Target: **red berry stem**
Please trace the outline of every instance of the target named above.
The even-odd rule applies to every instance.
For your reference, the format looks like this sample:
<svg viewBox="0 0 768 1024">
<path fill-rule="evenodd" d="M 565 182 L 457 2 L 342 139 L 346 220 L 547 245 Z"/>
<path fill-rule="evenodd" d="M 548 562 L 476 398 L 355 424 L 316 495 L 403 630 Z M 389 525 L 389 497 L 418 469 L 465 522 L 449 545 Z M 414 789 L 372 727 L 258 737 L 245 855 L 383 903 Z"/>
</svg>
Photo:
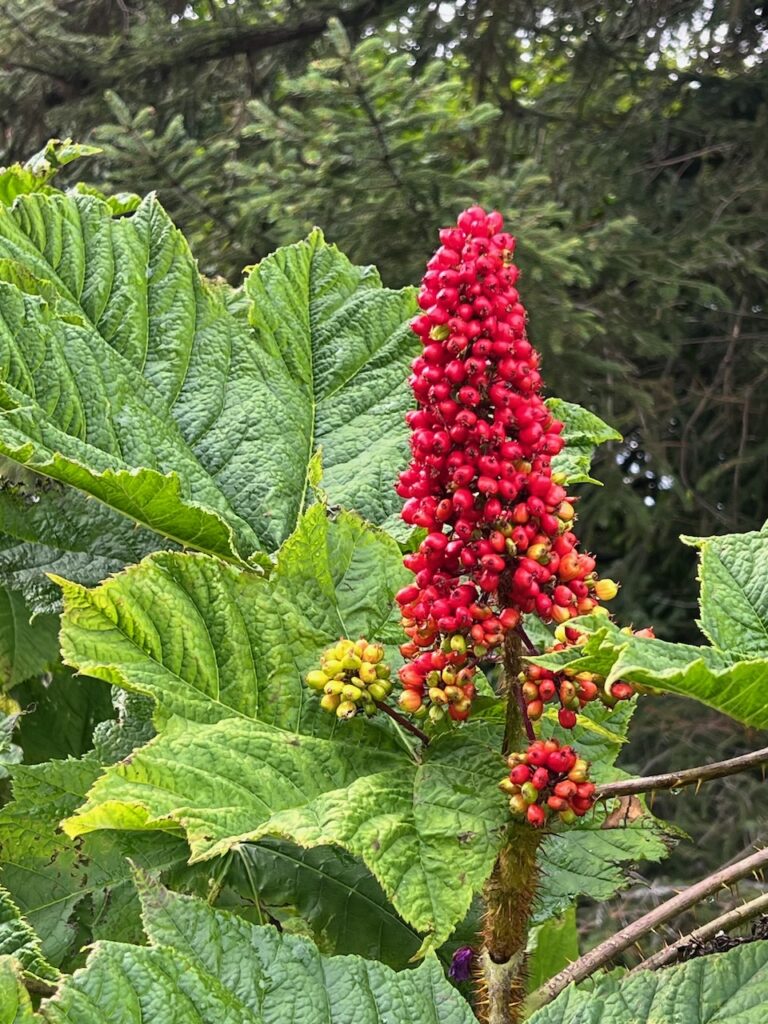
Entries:
<svg viewBox="0 0 768 1024">
<path fill-rule="evenodd" d="M 407 718 L 388 705 L 383 702 L 375 701 L 376 707 L 395 721 L 407 731 L 418 738 L 424 747 L 428 746 L 430 741 L 428 736 Z"/>
<path fill-rule="evenodd" d="M 522 689 L 520 683 L 516 682 L 512 685 L 520 713 L 521 718 L 527 739 L 531 742 L 535 741 L 536 737 L 533 725 L 528 715 L 526 703 L 522 693 Z"/>
</svg>

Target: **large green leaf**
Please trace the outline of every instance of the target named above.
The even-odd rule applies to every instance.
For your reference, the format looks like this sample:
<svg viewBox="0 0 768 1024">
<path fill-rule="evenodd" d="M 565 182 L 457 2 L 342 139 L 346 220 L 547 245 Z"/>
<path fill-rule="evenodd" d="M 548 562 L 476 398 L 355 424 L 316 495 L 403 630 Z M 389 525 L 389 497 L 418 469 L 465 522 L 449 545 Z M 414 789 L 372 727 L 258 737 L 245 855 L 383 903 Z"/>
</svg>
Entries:
<svg viewBox="0 0 768 1024">
<path fill-rule="evenodd" d="M 235 843 L 270 832 L 259 827 L 282 809 L 306 804 L 328 790 L 341 790 L 365 772 L 372 758 L 371 750 L 338 738 L 332 741 L 286 732 L 246 718 L 228 718 L 211 725 L 201 725 L 173 718 L 159 735 L 131 757 L 107 770 L 89 792 L 87 803 L 65 822 L 65 831 L 74 836 L 105 828 L 177 830 L 184 827 L 194 861 L 223 854 Z M 406 755 L 376 752 L 376 760 L 386 769 L 402 771 Z"/>
<path fill-rule="evenodd" d="M 58 654 L 58 619 L 52 615 L 41 615 L 30 621 L 32 613 L 21 593 L 0 584 L 0 689 L 10 689 L 28 679 L 45 671 L 56 662 Z"/>
<path fill-rule="evenodd" d="M 768 942 L 755 942 L 737 947 L 726 953 L 705 956 L 662 971 L 644 971 L 625 978 L 618 971 L 589 980 L 576 987 L 568 987 L 549 1005 L 529 1017 L 529 1024 L 651 1024 L 763 1024 L 768 1017 Z"/>
<path fill-rule="evenodd" d="M 570 647 L 532 660 L 556 670 L 568 666 L 574 671 L 594 671 L 605 677 L 607 685 L 619 679 L 691 697 L 750 726 L 768 728 L 768 701 L 764 698 L 768 679 L 768 589 L 764 583 L 768 561 L 768 531 L 756 532 L 687 541 L 700 549 L 701 625 L 712 647 L 671 643 L 656 639 L 634 637 L 600 616 L 588 616 L 573 623 L 590 635 L 585 646 Z"/>
<path fill-rule="evenodd" d="M 713 646 L 734 656 L 749 659 L 768 656 L 768 531 L 764 531 L 700 539 L 686 538 L 686 542 L 700 549 L 701 613 L 701 628 Z"/>
<path fill-rule="evenodd" d="M 764 699 L 768 680 L 768 659 L 758 658 L 742 661 L 726 652 L 710 647 L 671 643 L 660 640 L 634 637 L 621 631 L 618 626 L 601 617 L 589 617 L 576 621 L 576 625 L 591 633 L 586 644 L 532 659 L 538 663 L 556 670 L 568 666 L 575 671 L 593 671 L 605 676 L 608 683 L 623 680 L 691 697 L 742 722 L 760 728 L 768 727 L 768 702 Z"/>
<path fill-rule="evenodd" d="M 266 838 L 258 843 L 240 844 L 227 874 L 227 884 L 236 887 L 244 898 L 258 901 L 272 917 L 289 927 L 295 914 L 309 927 L 315 942 L 324 952 L 351 953 L 383 962 L 396 969 L 403 969 L 422 944 L 420 936 L 395 913 L 376 879 L 362 863 L 338 847 L 323 846 L 304 849 L 284 840 Z"/>
<path fill-rule="evenodd" d="M 60 973 L 44 959 L 39 939 L 30 925 L 23 917 L 6 890 L 0 887 L 0 955 L 11 955 L 19 961 L 26 975 L 44 981 L 56 981 Z"/>
<path fill-rule="evenodd" d="M 101 770 L 101 764 L 92 756 L 77 760 L 54 761 L 37 766 L 14 766 L 14 799 L 0 810 L 0 877 L 24 915 L 41 937 L 44 956 L 57 965 L 67 965 L 89 935 L 139 941 L 141 936 L 138 904 L 127 858 L 148 869 L 161 870 L 182 865 L 187 855 L 186 845 L 179 839 L 168 837 L 102 833 L 74 842 L 58 830 L 58 821 L 75 810 Z"/>
<path fill-rule="evenodd" d="M 0 1024 L 35 1024 L 35 1018 L 33 1013 L 31 1000 L 23 982 L 21 964 L 11 956 L 0 956 Z"/>
<path fill-rule="evenodd" d="M 421 1024 L 475 1024 L 468 1006 L 446 979 L 434 957 L 415 970 L 396 973 L 384 965 L 353 956 L 323 957 L 307 939 L 281 934 L 271 927 L 260 927 L 207 906 L 204 902 L 160 889 L 143 891 L 143 916 L 150 944 L 149 948 L 98 942 L 85 970 L 66 980 L 55 997 L 42 1003 L 40 1016 L 50 1024 L 102 1024 L 106 1020 L 118 1020 L 123 1024 L 187 1024 L 263 1024 L 268 1021 L 298 1024 L 390 1024 L 411 1021 Z"/>
<path fill-rule="evenodd" d="M 409 403 L 406 379 L 414 342 L 405 322 L 413 307 L 412 293 L 383 290 L 375 270 L 354 267 L 318 233 L 265 259 L 249 276 L 244 301 L 232 304 L 229 289 L 202 281 L 185 242 L 154 198 L 147 199 L 133 215 L 114 220 L 106 203 L 90 196 L 30 195 L 0 213 L 0 260 L 22 267 L 32 285 L 20 275 L 0 288 L 0 352 L 5 370 L 5 414 L 0 425 L 0 451 L 46 475 L 83 490 L 165 538 L 229 557 L 248 557 L 256 547 L 272 549 L 290 534 L 308 496 L 309 465 L 319 447 L 324 447 L 329 498 L 380 522 L 398 505 L 391 484 L 407 452 L 401 418 Z"/>
<path fill-rule="evenodd" d="M 234 714 L 257 718 L 285 728 L 329 732 L 335 720 L 319 710 L 317 698 L 303 683 L 302 675 L 317 663 L 322 650 L 342 635 L 384 640 L 393 610 L 392 596 L 405 578 L 399 550 L 394 540 L 348 512 L 331 518 L 319 503 L 306 512 L 296 533 L 282 546 L 269 581 L 205 555 L 159 553 L 92 590 L 62 581 L 65 603 L 61 639 L 65 659 L 84 673 L 154 697 L 164 715 L 176 714 L 199 721 L 214 721 Z M 375 742 L 378 728 L 366 727 L 369 742 Z M 352 733 L 360 732 L 360 723 L 354 722 Z"/>
<path fill-rule="evenodd" d="M 262 261 L 246 279 L 245 291 L 251 301 L 249 317 L 265 359 L 269 398 L 260 422 L 274 482 L 269 522 L 264 526 L 276 544 L 287 534 L 280 523 L 295 524 L 306 488 L 307 460 L 317 448 L 323 449 L 324 485 L 330 500 L 355 509 L 374 523 L 381 523 L 402 505 L 394 490 L 395 477 L 409 454 L 403 416 L 413 401 L 407 385 L 410 360 L 419 346 L 405 321 L 416 308 L 412 289 L 395 293 L 381 288 L 378 272 L 372 267 L 354 267 L 315 230 L 303 243 L 282 248 Z"/>
<path fill-rule="evenodd" d="M 497 750 L 469 730 L 434 741 L 424 762 L 416 765 L 401 753 L 389 754 L 346 743 L 339 737 L 329 740 L 286 733 L 240 717 L 205 726 L 177 720 L 128 760 L 107 770 L 90 791 L 86 804 L 63 824 L 71 836 L 105 829 L 185 829 L 194 861 L 220 855 L 239 843 L 269 835 L 282 835 L 306 847 L 336 844 L 365 861 L 402 917 L 439 946 L 468 911 L 473 894 L 489 876 L 509 814 L 497 788 L 502 762 Z"/>
<path fill-rule="evenodd" d="M 555 398 L 549 398 L 546 403 L 552 414 L 564 423 L 563 437 L 566 441 L 565 448 L 552 460 L 553 471 L 566 474 L 568 484 L 584 482 L 595 484 L 600 484 L 589 474 L 595 448 L 608 441 L 622 439 L 622 435 L 588 410 L 580 406 Z"/>
<path fill-rule="evenodd" d="M 633 823 L 612 828 L 604 828 L 605 813 L 599 813 L 576 828 L 554 833 L 546 838 L 539 858 L 540 876 L 534 920 L 541 922 L 571 905 L 576 897 L 585 896 L 596 901 L 608 900 L 629 883 L 625 868 L 643 861 L 657 861 L 667 856 L 669 850 L 659 826 L 652 818 L 642 818 Z"/>
</svg>

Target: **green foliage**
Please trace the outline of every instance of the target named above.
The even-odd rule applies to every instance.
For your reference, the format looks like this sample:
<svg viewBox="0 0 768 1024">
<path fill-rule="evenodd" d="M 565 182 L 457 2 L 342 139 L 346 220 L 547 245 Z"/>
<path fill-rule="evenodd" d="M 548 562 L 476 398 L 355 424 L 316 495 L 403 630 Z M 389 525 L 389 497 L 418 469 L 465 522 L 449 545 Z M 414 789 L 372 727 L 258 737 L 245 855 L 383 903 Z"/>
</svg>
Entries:
<svg viewBox="0 0 768 1024">
<path fill-rule="evenodd" d="M 65 607 L 61 635 L 64 658 L 82 672 L 155 699 L 162 718 L 177 714 L 191 720 L 211 722 L 237 715 L 308 733 L 318 730 L 327 735 L 332 722 L 319 711 L 303 682 L 303 676 L 316 662 L 321 650 L 344 634 L 386 640 L 391 631 L 392 595 L 403 584 L 404 572 L 398 547 L 387 535 L 345 511 L 332 518 L 319 503 L 306 512 L 296 532 L 280 550 L 270 580 L 204 555 L 159 553 L 92 590 L 62 581 Z"/>
<path fill-rule="evenodd" d="M 671 80 L 611 36 L 641 83 L 582 95 L 579 61 L 563 61 L 561 11 L 551 13 L 560 39 L 520 64 L 525 32 L 504 31 L 518 4 L 484 24 L 486 68 L 474 62 L 476 39 L 459 31 L 434 50 L 420 12 L 375 35 L 361 31 L 369 10 L 313 23 L 314 53 L 301 48 L 277 75 L 249 51 L 251 84 L 240 97 L 210 98 L 191 119 L 131 88 L 132 73 L 164 76 L 182 52 L 204 65 L 249 34 L 236 20 L 244 5 L 191 5 L 174 29 L 139 1 L 139 28 L 118 35 L 108 15 L 99 45 L 82 53 L 98 95 L 111 85 L 110 60 L 127 79 L 129 102 L 108 94 L 115 125 L 96 130 L 105 150 L 93 173 L 98 185 L 160 186 L 199 250 L 205 272 L 236 278 L 244 261 L 253 262 L 241 287 L 200 275 L 189 246 L 157 200 L 83 184 L 65 193 L 50 183 L 69 160 L 94 151 L 62 142 L 0 174 L 0 674 L 27 715 L 5 717 L 1 759 L 13 776 L 13 796 L 0 813 L 0 945 L 41 981 L 89 962 L 42 1005 L 39 1020 L 217 1020 L 414 1020 L 468 1024 L 473 1017 L 429 951 L 477 941 L 477 902 L 502 845 L 522 839 L 498 790 L 505 702 L 486 689 L 482 715 L 453 731 L 433 729 L 428 748 L 384 714 L 347 723 L 322 715 L 302 679 L 329 643 L 360 634 L 393 647 L 401 638 L 391 598 L 404 581 L 393 479 L 405 461 L 413 291 L 385 289 L 372 266 L 355 266 L 312 225 L 317 220 L 362 263 L 376 256 L 388 282 L 412 280 L 447 209 L 475 197 L 513 211 L 534 335 L 543 339 L 549 379 L 627 429 L 606 478 L 603 510 L 636 513 L 637 500 L 616 474 L 630 474 L 641 441 L 656 459 L 639 496 L 708 506 L 729 470 L 700 472 L 692 489 L 687 455 L 669 456 L 663 431 L 678 413 L 678 398 L 649 424 L 649 389 L 689 364 L 682 347 L 727 323 L 729 352 L 750 327 L 763 267 L 726 247 L 736 228 L 726 207 L 710 226 L 693 209 L 711 167 L 684 197 L 667 181 L 657 189 L 682 227 L 668 240 L 655 214 L 634 200 L 635 145 L 616 156 L 616 111 L 628 115 L 645 147 L 658 142 L 649 114 Z M 702 626 L 711 648 L 634 638 L 593 617 L 587 645 L 548 655 L 545 662 L 685 693 L 751 724 L 764 724 L 766 533 L 702 540 Z M 541 982 L 577 953 L 574 902 L 607 899 L 626 885 L 626 866 L 666 856 L 670 839 L 648 810 L 617 828 L 612 804 L 546 836 L 539 849 L 534 977 Z M 593 448 L 622 438 L 590 409 L 551 398 L 569 443 L 556 466 L 573 483 L 590 482 Z M 625 703 L 614 713 L 589 710 L 568 738 L 591 759 L 597 782 L 614 780 L 632 709 Z M 699 421 L 712 446 L 734 435 L 730 414 L 703 420 L 711 396 L 741 386 L 727 363 L 724 380 L 704 372 L 682 449 Z M 606 1024 L 635 983 L 608 978 L 591 1001 L 578 988 L 565 1008 Z M 728 980 L 718 965 L 702 982 L 637 984 L 637 1000 L 655 1011 L 705 983 L 711 992 Z M 14 964 L 2 960 L 0 1013 L 17 1022 L 33 1019 Z M 745 359 L 752 390 L 742 400 L 738 465 L 746 464 L 751 402 L 760 396 L 760 359 Z M 247 14 L 294 39 L 288 12 L 255 2 Z M 46 571 L 63 594 L 62 649 L 79 678 L 54 665 L 57 598 Z M 738 520 L 757 492 L 752 480 L 727 514 Z M 475 25 L 482 3 L 455 9 L 459 25 Z M 204 901 L 160 888 L 131 864 Z M 627 103 L 632 88 L 651 98 L 645 111 Z M 565 737 L 550 715 L 540 733 Z M 47 2 L 28 11 L 31 32 Z M 217 88 L 233 78 L 217 63 Z M 560 168 L 581 172 L 578 189 Z M 267 251 L 308 231 L 305 241 Z M 704 263 L 719 242 L 726 254 Z M 584 132 L 585 109 L 597 127 Z"/>
<path fill-rule="evenodd" d="M 254 1024 L 266 1020 L 291 1020 L 299 1024 L 327 1024 L 343 1015 L 362 1024 L 382 1024 L 389 1020 L 417 1020 L 426 1024 L 472 1024 L 474 1018 L 468 1006 L 444 978 L 436 960 L 431 959 L 416 970 L 397 973 L 383 965 L 357 957 L 324 957 L 304 939 L 279 933 L 271 927 L 257 927 L 224 912 L 212 910 L 201 901 L 142 884 L 143 920 L 150 946 L 130 946 L 109 942 L 101 943 L 93 950 L 86 969 L 64 982 L 54 999 L 43 1002 L 38 1019 L 52 1024 L 74 1019 L 80 1024 L 97 1024 L 120 1013 L 123 1021 L 138 1024 L 149 1017 L 160 1024 L 192 1019 L 209 1024 Z"/>
<path fill-rule="evenodd" d="M 768 993 L 765 965 L 768 961 L 768 943 L 757 942 L 738 947 L 718 956 L 707 956 L 658 972 L 644 971 L 624 979 L 618 971 L 567 989 L 552 1003 L 530 1016 L 530 1024 L 634 1024 L 639 1020 L 655 1021 L 684 1020 L 686 1024 L 708 1024 L 717 1020 L 738 1020 L 740 1024 L 762 1024 Z"/>
<path fill-rule="evenodd" d="M 404 969 L 421 945 L 421 936 L 394 912 L 381 886 L 361 862 L 338 847 L 322 846 L 304 849 L 284 840 L 264 839 L 258 843 L 240 844 L 227 875 L 227 882 L 245 898 L 257 900 L 267 914 L 288 932 L 306 928 L 319 948 L 340 954 L 352 953 L 385 963 L 396 969 Z"/>
<path fill-rule="evenodd" d="M 5 1024 L 34 1024 L 34 1019 L 31 999 L 24 985 L 19 962 L 9 956 L 1 956 L 0 961 L 0 1023 Z"/>
<path fill-rule="evenodd" d="M 552 917 L 542 924 L 535 926 L 531 931 L 528 944 L 528 990 L 532 992 L 554 975 L 579 957 L 579 944 L 575 908 L 572 908 L 559 917 Z"/>
<path fill-rule="evenodd" d="M 381 522 L 394 510 L 395 495 L 382 493 L 378 484 L 405 456 L 399 429 L 407 402 L 404 376 L 413 345 L 403 321 L 412 307 L 411 294 L 382 291 L 374 270 L 354 268 L 316 232 L 309 240 L 265 260 L 248 278 L 243 304 L 228 309 L 229 291 L 200 280 L 186 245 L 155 200 L 147 200 L 132 216 L 114 221 L 104 203 L 89 197 L 28 197 L 11 211 L 0 211 L 0 255 L 56 288 L 46 301 L 14 284 L 0 284 L 6 358 L 15 368 L 5 382 L 4 427 L 0 427 L 0 450 L 20 463 L 90 495 L 158 535 L 153 546 L 175 541 L 240 561 L 259 548 L 272 549 L 292 531 L 308 491 L 311 460 L 320 446 L 325 450 L 327 494 Z M 15 346 L 33 332 L 35 349 L 17 353 Z M 301 303 L 287 292 L 288 280 L 300 289 Z M 371 441 L 381 440 L 374 458 L 367 456 Z M 64 396 L 59 393 L 62 372 L 68 376 Z M 249 439 L 260 438 L 258 458 Z"/>
<path fill-rule="evenodd" d="M 44 615 L 30 623 L 30 612 L 20 592 L 0 586 L 0 686 L 4 689 L 9 689 L 46 670 L 56 661 L 58 653 L 57 631 L 58 623 L 53 615 Z"/>
<path fill-rule="evenodd" d="M 60 973 L 47 962 L 42 954 L 38 937 L 28 923 L 23 919 L 8 893 L 0 887 L 0 956 L 12 956 L 18 960 L 26 975 L 41 981 L 57 981 Z"/>
<path fill-rule="evenodd" d="M 768 711 L 764 697 L 768 666 L 765 638 L 768 615 L 764 576 L 768 547 L 768 534 L 762 531 L 692 542 L 701 549 L 701 624 L 713 646 L 694 646 L 636 637 L 621 631 L 616 624 L 598 616 L 579 620 L 590 635 L 587 643 L 532 660 L 552 668 L 568 667 L 574 671 L 595 671 L 606 678 L 606 685 L 622 679 L 649 687 L 689 696 L 746 724 L 761 728 L 768 728 Z"/>
<path fill-rule="evenodd" d="M 24 684 L 15 688 L 12 695 L 22 710 L 16 732 L 16 739 L 23 751 L 25 764 L 34 764 L 53 759 L 82 756 L 92 749 L 95 732 L 101 724 L 113 720 L 114 712 L 108 687 L 99 681 L 85 676 L 76 677 L 64 667 L 58 666 L 53 672 L 29 680 Z"/>
</svg>

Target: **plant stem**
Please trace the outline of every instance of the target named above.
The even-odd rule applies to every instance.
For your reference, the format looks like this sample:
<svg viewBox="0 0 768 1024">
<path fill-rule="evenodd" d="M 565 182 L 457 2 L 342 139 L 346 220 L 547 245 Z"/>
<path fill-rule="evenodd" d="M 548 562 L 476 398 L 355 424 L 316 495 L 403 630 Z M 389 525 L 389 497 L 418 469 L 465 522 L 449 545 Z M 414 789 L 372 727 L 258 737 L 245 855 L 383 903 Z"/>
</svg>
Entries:
<svg viewBox="0 0 768 1024">
<path fill-rule="evenodd" d="M 768 893 L 764 893 L 752 900 L 723 914 L 714 920 L 705 924 L 673 943 L 665 947 L 636 966 L 630 973 L 633 974 L 642 970 L 649 970 L 664 966 L 677 960 L 681 951 L 692 942 L 705 942 L 722 931 L 726 932 L 752 919 L 768 909 Z"/>
<path fill-rule="evenodd" d="M 525 996 L 525 954 L 530 916 L 537 882 L 536 853 L 542 835 L 526 824 L 515 824 L 510 826 L 507 842 L 498 857 L 492 874 L 484 890 L 485 913 L 483 931 L 484 944 L 479 957 L 480 975 L 478 979 L 476 1010 L 483 1024 L 515 1024 L 522 1019 Z M 521 638 L 510 631 L 504 641 L 504 658 L 505 674 L 502 690 L 508 697 L 503 749 L 505 753 L 520 746 L 523 740 L 527 716 L 515 697 L 520 688 L 516 679 L 521 667 Z"/>
<path fill-rule="evenodd" d="M 521 638 L 513 632 L 508 632 L 505 638 L 503 648 L 504 679 L 500 691 L 507 694 L 507 707 L 502 751 L 505 755 L 521 744 L 523 731 L 530 738 L 533 731 L 525 706 L 520 685 L 517 679 L 522 667 L 521 656 Z"/>
<path fill-rule="evenodd" d="M 626 927 L 557 974 L 531 996 L 528 1005 L 528 1009 L 536 1009 L 552 1001 L 567 985 L 581 981 L 612 961 L 622 952 L 633 945 L 644 935 L 716 892 L 721 888 L 762 869 L 768 865 L 768 846 L 718 871 L 684 890 Z"/>
<path fill-rule="evenodd" d="M 374 701 L 377 708 L 382 711 L 399 724 L 403 728 L 418 738 L 424 746 L 428 746 L 430 741 L 428 736 L 415 725 L 393 708 L 385 703 L 380 701 Z"/>
<path fill-rule="evenodd" d="M 768 763 L 768 747 L 727 760 L 684 770 L 676 773 L 666 773 L 654 776 L 635 778 L 604 784 L 597 787 L 597 795 L 603 797 L 615 797 L 648 792 L 661 789 L 672 789 L 725 777 Z"/>
<path fill-rule="evenodd" d="M 537 881 L 536 852 L 542 836 L 526 824 L 516 824 L 510 828 L 509 841 L 502 850 L 484 892 L 485 912 L 483 933 L 484 945 L 480 955 L 481 974 L 476 1011 L 483 1024 L 518 1024 L 522 1019 L 526 994 L 526 950 L 529 924 Z"/>
</svg>

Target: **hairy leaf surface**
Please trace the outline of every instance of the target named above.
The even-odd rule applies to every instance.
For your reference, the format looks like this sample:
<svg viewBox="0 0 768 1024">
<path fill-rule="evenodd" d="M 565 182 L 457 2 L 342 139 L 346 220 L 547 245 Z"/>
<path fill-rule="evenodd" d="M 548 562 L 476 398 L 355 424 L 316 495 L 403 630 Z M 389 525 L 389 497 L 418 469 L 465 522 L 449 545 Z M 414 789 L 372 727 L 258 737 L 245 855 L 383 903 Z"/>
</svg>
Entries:
<svg viewBox="0 0 768 1024">
<path fill-rule="evenodd" d="M 226 912 L 213 910 L 202 901 L 157 888 L 143 889 L 143 918 L 151 946 L 139 947 L 105 942 L 96 945 L 85 970 L 66 980 L 55 997 L 42 1003 L 41 1017 L 50 1024 L 76 1021 L 80 1024 L 99 1024 L 108 1019 L 119 1019 L 122 1024 L 178 1024 L 193 1020 L 206 1024 L 262 1024 L 267 1021 L 290 1021 L 294 1024 L 333 1024 L 348 1020 L 360 1024 L 418 1021 L 422 1024 L 471 1024 L 475 1020 L 467 1004 L 448 982 L 434 957 L 414 971 L 394 972 L 386 966 L 354 956 L 323 957 L 307 939 L 281 934 L 272 928 L 255 926 Z"/>
<path fill-rule="evenodd" d="M 85 805 L 64 823 L 71 836 L 101 829 L 185 829 L 194 861 L 222 854 L 238 843 L 278 834 L 307 847 L 337 844 L 363 860 L 374 874 L 399 914 L 419 931 L 434 934 L 433 944 L 440 945 L 469 909 L 472 897 L 491 871 L 508 814 L 497 788 L 502 760 L 495 748 L 467 733 L 434 742 L 423 764 L 413 764 L 402 753 L 390 754 L 345 743 L 340 736 L 330 741 L 278 731 L 245 719 L 228 719 L 209 726 L 176 721 L 126 763 L 112 767 L 93 785 Z M 455 865 L 450 887 L 444 883 L 445 864 Z"/>
<path fill-rule="evenodd" d="M 382 639 L 393 612 L 392 596 L 406 576 L 396 542 L 349 512 L 330 518 L 319 503 L 306 512 L 297 531 L 282 547 L 269 580 L 203 555 L 159 553 L 92 590 L 62 581 L 65 603 L 61 638 L 64 657 L 82 672 L 154 697 L 164 715 L 176 714 L 198 721 L 211 721 L 237 714 L 299 731 L 329 733 L 336 719 L 318 710 L 318 698 L 305 687 L 302 676 L 317 663 L 322 650 L 342 636 Z M 366 733 L 368 743 L 384 740 L 391 730 L 381 733 L 377 725 L 353 722 L 351 735 Z"/>
<path fill-rule="evenodd" d="M 5 414 L 0 425 L 0 451 L 43 474 L 83 490 L 166 539 L 235 559 L 249 557 L 256 548 L 273 549 L 291 533 L 307 499 L 310 461 L 321 446 L 324 450 L 329 498 L 380 522 L 398 505 L 390 485 L 407 451 L 401 419 L 409 403 L 405 379 L 415 343 L 405 322 L 413 307 L 412 291 L 386 291 L 373 268 L 355 268 L 318 233 L 265 259 L 248 277 L 245 302 L 231 303 L 229 289 L 202 280 L 184 239 L 152 196 L 131 215 L 115 220 L 104 201 L 85 195 L 28 195 L 10 209 L 0 209 L 0 259 L 24 270 L 0 288 L 0 356 L 5 367 Z"/>
</svg>

